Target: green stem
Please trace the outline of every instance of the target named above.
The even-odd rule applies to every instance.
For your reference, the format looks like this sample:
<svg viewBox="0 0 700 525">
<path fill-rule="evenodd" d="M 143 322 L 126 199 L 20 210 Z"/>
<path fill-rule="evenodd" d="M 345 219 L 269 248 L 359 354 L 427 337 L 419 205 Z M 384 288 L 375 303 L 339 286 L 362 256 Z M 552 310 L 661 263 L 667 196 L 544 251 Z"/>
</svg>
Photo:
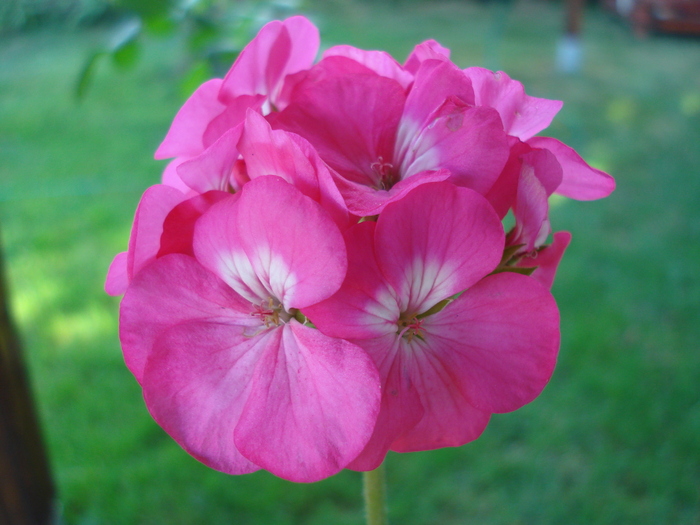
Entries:
<svg viewBox="0 0 700 525">
<path fill-rule="evenodd" d="M 386 491 L 385 472 L 383 463 L 377 469 L 363 473 L 364 496 L 366 515 L 366 521 L 367 525 L 388 525 L 385 499 Z"/>
</svg>

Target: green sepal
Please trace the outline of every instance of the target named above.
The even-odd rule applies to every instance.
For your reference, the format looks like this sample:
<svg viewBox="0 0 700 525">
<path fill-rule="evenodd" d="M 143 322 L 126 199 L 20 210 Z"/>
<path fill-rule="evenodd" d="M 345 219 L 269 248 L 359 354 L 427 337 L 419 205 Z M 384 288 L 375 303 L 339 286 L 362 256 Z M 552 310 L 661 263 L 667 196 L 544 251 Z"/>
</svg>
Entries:
<svg viewBox="0 0 700 525">
<path fill-rule="evenodd" d="M 498 266 L 504 265 L 514 256 L 517 251 L 526 244 L 519 244 L 517 245 L 510 246 L 504 249 L 503 255 L 501 260 Z"/>
<path fill-rule="evenodd" d="M 526 267 L 504 266 L 499 266 L 490 274 L 493 275 L 505 272 L 510 272 L 528 276 L 529 276 L 539 267 Z"/>
<path fill-rule="evenodd" d="M 424 312 L 416 316 L 417 319 L 421 319 L 439 312 L 448 304 L 454 299 L 451 297 L 438 302 L 430 308 Z"/>
</svg>

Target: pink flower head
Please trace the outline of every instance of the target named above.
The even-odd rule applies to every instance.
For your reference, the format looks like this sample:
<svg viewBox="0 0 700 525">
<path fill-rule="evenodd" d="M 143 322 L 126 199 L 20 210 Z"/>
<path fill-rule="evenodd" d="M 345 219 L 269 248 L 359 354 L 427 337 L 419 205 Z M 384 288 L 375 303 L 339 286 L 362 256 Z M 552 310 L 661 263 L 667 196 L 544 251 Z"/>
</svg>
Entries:
<svg viewBox="0 0 700 525">
<path fill-rule="evenodd" d="M 146 404 L 156 421 L 193 456 L 215 469 L 236 475 L 263 468 L 290 481 L 313 482 L 338 472 L 357 456 L 369 440 L 379 407 L 379 374 L 364 350 L 347 341 L 331 338 L 304 324 L 302 310 L 332 295 L 340 286 L 346 271 L 345 245 L 338 229 L 320 206 L 278 177 L 261 177 L 244 186 L 239 198 L 230 197 L 211 207 L 197 223 L 194 238 L 194 257 L 174 253 L 156 260 L 136 276 L 122 301 L 120 334 L 126 362 L 143 387 Z"/>
<path fill-rule="evenodd" d="M 549 291 L 571 235 L 551 230 L 548 198 L 555 193 L 582 200 L 602 198 L 614 190 L 614 179 L 588 165 L 574 150 L 555 139 L 535 136 L 549 125 L 562 103 L 528 96 L 519 81 L 481 68 L 460 69 L 449 60 L 450 51 L 431 39 L 416 46 L 403 65 L 386 53 L 339 45 L 327 50 L 315 66 L 319 31 L 302 16 L 267 24 L 240 55 L 225 78 L 204 82 L 179 111 L 155 157 L 173 159 L 163 173 L 163 184 L 146 189 L 137 209 L 127 251 L 115 256 L 104 287 L 111 295 L 125 294 L 120 307 L 120 338 L 127 366 L 142 387 L 147 407 L 157 422 L 191 455 L 213 468 L 235 475 L 264 469 L 291 481 L 312 482 L 344 469 L 369 470 L 378 466 L 389 450 L 406 452 L 461 445 L 479 437 L 493 413 L 512 411 L 533 400 L 549 382 L 559 348 L 559 312 Z M 500 222 L 512 211 L 515 227 L 506 235 Z"/>
<path fill-rule="evenodd" d="M 475 191 L 445 183 L 421 185 L 399 201 L 387 205 L 376 222 L 363 222 L 346 232 L 349 262 L 347 277 L 336 295 L 304 311 L 324 334 L 347 339 L 362 347 L 373 357 L 382 377 L 382 406 L 371 440 L 350 468 L 367 471 L 379 465 L 389 449 L 402 452 L 461 445 L 477 438 L 486 426 L 491 413 L 512 411 L 533 400 L 548 382 L 555 363 L 559 344 L 558 310 L 550 293 L 532 278 L 508 272 L 491 275 L 503 254 L 504 234 L 498 218 L 486 200 Z"/>
</svg>

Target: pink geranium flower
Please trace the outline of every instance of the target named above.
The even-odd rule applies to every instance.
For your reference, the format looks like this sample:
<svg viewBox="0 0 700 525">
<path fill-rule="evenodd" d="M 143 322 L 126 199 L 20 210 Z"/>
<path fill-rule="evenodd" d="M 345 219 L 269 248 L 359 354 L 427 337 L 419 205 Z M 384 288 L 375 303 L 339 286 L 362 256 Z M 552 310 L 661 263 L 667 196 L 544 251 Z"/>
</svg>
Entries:
<svg viewBox="0 0 700 525">
<path fill-rule="evenodd" d="M 380 465 L 389 450 L 406 452 L 461 445 L 479 437 L 493 413 L 512 411 L 533 400 L 549 382 L 559 348 L 559 313 L 549 290 L 571 235 L 551 230 L 548 199 L 555 193 L 582 200 L 602 198 L 615 189 L 612 177 L 587 165 L 575 151 L 555 139 L 537 136 L 560 110 L 562 102 L 532 97 L 507 74 L 478 68 L 460 69 L 449 60 L 450 51 L 433 40 L 417 45 L 402 65 L 385 52 L 338 46 L 328 49 L 317 64 L 318 30 L 303 16 L 268 23 L 242 52 L 225 78 L 207 81 L 183 105 L 155 156 L 170 159 L 161 183 L 146 190 L 136 210 L 128 250 L 115 256 L 104 289 L 113 296 L 125 293 L 120 309 L 120 337 L 126 363 L 143 389 L 145 401 L 155 420 L 190 454 L 211 467 L 234 475 L 265 469 L 288 480 L 307 482 L 320 480 L 346 467 L 368 471 Z M 511 212 L 516 224 L 506 235 L 500 222 Z"/>
<path fill-rule="evenodd" d="M 318 151 L 320 156 L 334 171 L 336 181 L 350 212 L 363 217 L 380 213 L 385 205 L 400 199 L 414 188 L 424 183 L 445 180 L 485 193 L 495 182 L 508 157 L 508 145 L 498 112 L 491 108 L 475 106 L 471 81 L 450 61 L 429 58 L 417 64 L 415 74 L 403 69 L 386 54 L 335 49 L 310 70 L 294 86 L 287 109 L 268 117 L 274 127 L 291 131 L 307 139 Z"/>
<path fill-rule="evenodd" d="M 357 456 L 370 437 L 379 407 L 379 378 L 375 365 L 362 349 L 348 341 L 332 338 L 304 324 L 303 309 L 328 298 L 339 289 L 346 272 L 346 252 L 341 234 L 325 210 L 281 178 L 260 177 L 245 185 L 240 194 L 227 197 L 207 210 L 196 224 L 193 245 L 194 257 L 174 253 L 155 260 L 135 276 L 120 306 L 120 335 L 127 365 L 143 387 L 146 404 L 157 422 L 193 456 L 213 468 L 236 475 L 263 468 L 290 481 L 316 481 L 338 472 Z"/>
<path fill-rule="evenodd" d="M 505 237 L 499 220 L 485 198 L 473 191 L 444 182 L 423 185 L 399 201 L 387 205 L 377 221 L 358 224 L 346 232 L 349 262 L 348 273 L 342 287 L 333 297 L 305 310 L 322 332 L 349 340 L 365 349 L 373 357 L 382 377 L 382 407 L 370 442 L 350 468 L 368 470 L 378 467 L 389 449 L 403 452 L 461 445 L 477 438 L 485 428 L 491 413 L 512 411 L 533 400 L 547 383 L 554 368 L 559 345 L 559 318 L 556 304 L 548 290 L 529 277 L 508 272 L 491 275 L 502 256 Z"/>
</svg>

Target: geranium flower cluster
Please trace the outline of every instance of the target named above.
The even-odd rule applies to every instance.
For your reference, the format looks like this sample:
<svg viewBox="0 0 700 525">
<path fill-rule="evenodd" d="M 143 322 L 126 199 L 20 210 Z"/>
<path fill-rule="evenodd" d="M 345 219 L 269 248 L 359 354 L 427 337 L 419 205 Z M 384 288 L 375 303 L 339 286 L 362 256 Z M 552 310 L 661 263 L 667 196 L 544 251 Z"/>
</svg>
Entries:
<svg viewBox="0 0 700 525">
<path fill-rule="evenodd" d="M 225 78 L 207 81 L 183 104 L 155 157 L 171 159 L 161 183 L 145 191 L 137 209 L 127 251 L 115 256 L 105 286 L 111 295 L 125 294 L 120 306 L 120 337 L 127 365 L 142 387 L 147 407 L 157 422 L 191 455 L 213 468 L 235 475 L 265 469 L 291 481 L 312 482 L 346 469 L 376 469 L 389 450 L 404 452 L 462 445 L 479 437 L 493 413 L 512 411 L 533 400 L 545 388 L 555 365 L 560 339 L 558 309 L 549 290 L 571 235 L 551 232 L 547 198 L 554 193 L 585 200 L 607 196 L 615 187 L 612 177 L 587 165 L 571 148 L 552 138 L 534 136 L 549 125 L 562 103 L 526 95 L 521 84 L 504 74 L 475 67 L 461 69 L 449 60 L 449 51 L 433 40 L 417 45 L 403 65 L 386 53 L 341 46 L 330 48 L 316 61 L 320 40 L 315 26 L 302 16 L 268 23 L 240 55 Z M 501 222 L 510 210 L 516 225 L 506 234 Z"/>
</svg>

